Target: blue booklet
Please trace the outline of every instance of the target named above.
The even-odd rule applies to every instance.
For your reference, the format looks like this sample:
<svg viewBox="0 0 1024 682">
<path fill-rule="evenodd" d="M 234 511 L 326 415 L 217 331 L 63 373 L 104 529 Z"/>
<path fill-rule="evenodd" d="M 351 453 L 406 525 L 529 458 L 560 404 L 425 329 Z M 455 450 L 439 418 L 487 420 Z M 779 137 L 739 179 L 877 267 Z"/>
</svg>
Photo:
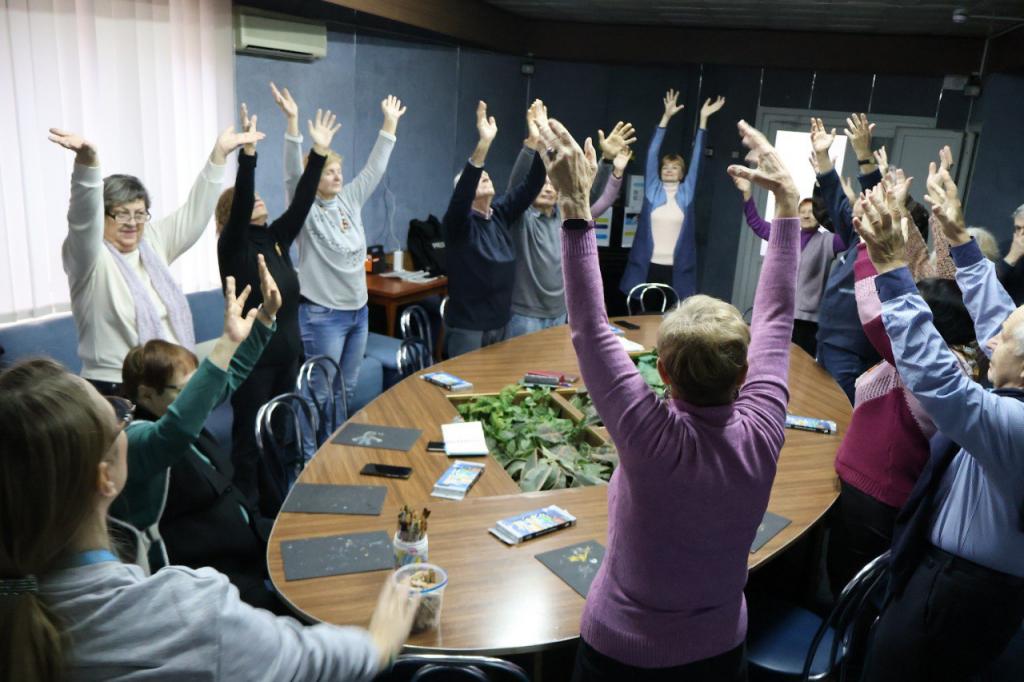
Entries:
<svg viewBox="0 0 1024 682">
<path fill-rule="evenodd" d="M 470 489 L 480 477 L 485 467 L 485 463 L 456 460 L 442 475 L 435 484 L 431 496 L 457 500 L 463 499 Z"/>
<path fill-rule="evenodd" d="M 555 505 L 549 506 L 497 521 L 496 525 L 488 531 L 507 544 L 513 545 L 575 524 L 576 518 L 567 511 Z"/>
<path fill-rule="evenodd" d="M 429 382 L 451 391 L 467 390 L 472 388 L 473 384 L 447 372 L 432 372 L 421 375 L 421 378 Z"/>
</svg>

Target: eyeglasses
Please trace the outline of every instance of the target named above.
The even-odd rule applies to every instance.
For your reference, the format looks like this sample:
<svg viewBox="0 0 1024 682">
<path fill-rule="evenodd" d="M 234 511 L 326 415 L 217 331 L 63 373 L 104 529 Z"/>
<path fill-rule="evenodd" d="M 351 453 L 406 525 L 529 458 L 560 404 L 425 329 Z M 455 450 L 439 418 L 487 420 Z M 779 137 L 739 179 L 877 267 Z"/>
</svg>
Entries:
<svg viewBox="0 0 1024 682">
<path fill-rule="evenodd" d="M 107 213 L 107 215 L 113 218 L 116 223 L 124 225 L 135 224 L 143 224 L 149 221 L 152 214 L 148 211 L 138 211 L 134 213 L 126 211 L 117 211 L 113 213 Z"/>
<path fill-rule="evenodd" d="M 118 432 L 122 431 L 133 421 L 136 409 L 136 405 L 129 400 L 116 396 L 103 396 L 113 407 L 118 425 Z"/>
</svg>

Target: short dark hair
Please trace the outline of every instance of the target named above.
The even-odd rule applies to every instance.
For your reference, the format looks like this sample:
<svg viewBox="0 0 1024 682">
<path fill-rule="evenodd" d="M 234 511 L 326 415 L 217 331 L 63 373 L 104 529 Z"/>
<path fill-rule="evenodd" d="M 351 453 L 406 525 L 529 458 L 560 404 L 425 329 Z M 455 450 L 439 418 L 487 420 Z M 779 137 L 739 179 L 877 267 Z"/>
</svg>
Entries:
<svg viewBox="0 0 1024 682">
<path fill-rule="evenodd" d="M 151 205 L 147 190 L 137 177 L 123 174 L 114 174 L 104 178 L 103 195 L 105 212 L 109 214 L 118 206 L 140 199 L 144 201 L 147 211 Z"/>
<path fill-rule="evenodd" d="M 929 212 L 927 208 L 912 198 L 908 195 L 906 206 L 912 220 L 921 234 L 926 242 L 929 235 Z"/>
<path fill-rule="evenodd" d="M 817 222 L 831 232 L 835 231 L 827 205 L 822 196 L 820 186 L 816 183 L 812 191 L 812 200 L 813 202 L 812 211 Z"/>
<path fill-rule="evenodd" d="M 973 321 L 963 302 L 961 290 L 953 279 L 927 278 L 918 282 L 918 290 L 932 312 L 934 326 L 948 345 L 967 345 L 977 340 Z"/>
<path fill-rule="evenodd" d="M 181 346 L 157 338 L 130 350 L 124 361 L 122 369 L 122 395 L 133 401 L 138 401 L 139 386 L 146 385 L 160 393 L 169 386 L 176 370 L 191 371 L 198 367 L 198 359 L 195 354 Z"/>
</svg>

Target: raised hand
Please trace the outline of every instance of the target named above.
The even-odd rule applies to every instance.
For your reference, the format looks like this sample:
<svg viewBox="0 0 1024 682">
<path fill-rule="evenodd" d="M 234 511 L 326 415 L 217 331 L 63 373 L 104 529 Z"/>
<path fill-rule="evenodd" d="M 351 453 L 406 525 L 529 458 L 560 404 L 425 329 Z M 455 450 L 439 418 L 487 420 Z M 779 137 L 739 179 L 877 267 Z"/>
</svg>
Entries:
<svg viewBox="0 0 1024 682">
<path fill-rule="evenodd" d="M 287 134 L 296 137 L 299 135 L 298 119 L 298 106 L 287 88 L 280 91 L 272 81 L 270 85 L 275 102 L 286 117 L 287 122 L 287 126 L 286 130 Z"/>
<path fill-rule="evenodd" d="M 260 320 L 269 326 L 273 321 L 273 319 L 282 305 L 282 296 L 277 284 L 266 265 L 265 259 L 262 254 L 258 254 L 258 268 L 260 280 L 261 292 L 263 302 L 260 307 L 263 314 L 267 318 Z"/>
<path fill-rule="evenodd" d="M 729 166 L 727 171 L 731 177 L 744 179 L 767 189 L 774 194 L 776 201 L 776 217 L 796 217 L 799 200 L 799 193 L 791 176 L 775 149 L 760 131 L 742 120 L 737 125 L 742 142 L 751 151 L 747 158 L 757 163 L 757 169 L 735 164 Z"/>
<path fill-rule="evenodd" d="M 873 157 L 880 173 L 884 177 L 888 172 L 889 168 L 889 164 L 887 156 L 887 152 L 884 145 L 877 150 L 873 152 Z"/>
<path fill-rule="evenodd" d="M 702 106 L 700 112 L 700 128 L 705 128 L 710 117 L 722 109 L 726 102 L 725 98 L 721 96 L 717 96 L 713 102 L 709 97 Z"/>
<path fill-rule="evenodd" d="M 381 109 L 384 117 L 384 121 L 381 129 L 392 134 L 396 132 L 399 119 L 406 113 L 406 107 L 402 105 L 401 100 L 394 96 L 389 94 L 381 103 Z"/>
<path fill-rule="evenodd" d="M 498 129 L 494 116 L 487 117 L 487 106 L 485 102 L 479 100 L 476 111 L 476 123 L 480 141 L 490 144 L 496 136 Z M 537 114 L 535 114 L 535 120 L 537 120 Z"/>
<path fill-rule="evenodd" d="M 226 161 L 226 156 L 239 147 L 248 144 L 253 144 L 264 138 L 266 134 L 254 130 L 247 132 L 236 132 L 233 126 L 229 126 L 219 135 L 209 159 L 216 165 L 223 165 Z"/>
<path fill-rule="evenodd" d="M 589 194 L 597 168 L 596 152 L 590 137 L 586 139 L 582 149 L 567 129 L 558 120 L 546 119 L 537 123 L 545 148 L 542 158 L 552 185 L 559 191 L 559 206 L 565 220 L 578 219 L 591 220 Z"/>
<path fill-rule="evenodd" d="M 751 197 L 752 193 L 752 185 L 750 181 L 744 177 L 734 176 L 730 174 L 730 176 L 736 187 L 742 194 L 745 201 Z"/>
<path fill-rule="evenodd" d="M 624 174 L 624 171 L 632 157 L 632 151 L 627 147 L 623 147 L 618 153 L 613 160 L 613 175 L 617 178 L 622 178 Z"/>
<path fill-rule="evenodd" d="M 673 89 L 669 89 L 663 99 L 664 111 L 659 127 L 666 127 L 670 119 L 684 109 L 684 105 L 676 104 L 680 93 Z"/>
<path fill-rule="evenodd" d="M 873 189 L 866 193 L 858 200 L 862 210 L 861 215 L 854 217 L 853 222 L 858 233 L 864 241 L 870 258 L 880 274 L 906 265 L 906 243 L 908 231 L 907 218 L 899 218 L 891 213 L 888 204 L 891 200 L 887 199 L 885 190 L 877 184 Z"/>
<path fill-rule="evenodd" d="M 314 120 L 307 120 L 310 137 L 312 141 L 312 147 L 314 152 L 322 156 L 326 156 L 329 152 L 330 146 L 334 136 L 341 128 L 341 124 L 336 122 L 336 115 L 329 110 L 325 111 L 318 109 Z"/>
<path fill-rule="evenodd" d="M 613 160 L 625 148 L 636 141 L 635 130 L 631 123 L 618 121 L 608 136 L 606 137 L 603 130 L 598 129 L 598 145 L 601 150 L 603 159 L 608 160 Z"/>
<path fill-rule="evenodd" d="M 822 154 L 826 155 L 835 139 L 836 133 L 835 127 L 829 132 L 826 128 L 821 118 L 810 118 L 811 124 L 810 136 L 812 148 L 815 154 Z"/>
<path fill-rule="evenodd" d="M 379 596 L 377 604 L 368 627 L 368 632 L 381 656 L 381 668 L 385 668 L 400 652 L 410 632 L 414 617 L 420 605 L 421 596 L 419 590 L 410 590 L 408 582 L 396 585 L 389 574 Z"/>
<path fill-rule="evenodd" d="M 857 193 L 854 189 L 852 179 L 848 177 L 844 177 L 840 176 L 840 183 L 843 190 L 852 208 L 856 203 L 857 197 Z"/>
<path fill-rule="evenodd" d="M 536 121 L 539 109 L 544 109 L 546 113 L 546 108 L 541 100 L 536 99 L 528 109 L 526 114 L 527 132 L 527 137 L 524 141 L 524 146 L 537 151 L 542 151 L 542 143 Z"/>
<path fill-rule="evenodd" d="M 845 135 L 849 138 L 850 143 L 856 154 L 858 160 L 869 160 L 872 158 L 871 141 L 872 134 L 875 124 L 869 122 L 865 114 L 853 114 L 847 118 L 847 126 L 844 130 Z"/>
<path fill-rule="evenodd" d="M 954 165 L 951 149 L 949 145 L 946 145 L 941 148 L 939 153 L 940 159 L 940 163 L 939 170 L 950 170 Z"/>
<path fill-rule="evenodd" d="M 903 216 L 907 214 L 906 206 L 910 187 L 914 177 L 906 177 L 904 171 L 899 168 L 894 168 L 883 180 L 883 184 L 887 192 L 887 199 L 891 198 L 892 202 L 889 207 L 891 212 L 895 215 Z"/>
<path fill-rule="evenodd" d="M 929 174 L 927 182 L 927 194 L 924 200 L 931 205 L 931 210 L 951 245 L 960 245 L 969 242 L 971 238 L 966 230 L 958 190 L 947 169 L 937 169 L 935 162 L 930 162 L 929 167 Z"/>
<path fill-rule="evenodd" d="M 57 128 L 49 128 L 48 140 L 57 144 L 76 153 L 76 163 L 82 165 L 94 167 L 99 165 L 97 148 L 93 144 L 82 137 L 72 132 Z"/>
<path fill-rule="evenodd" d="M 249 116 L 246 103 L 243 102 L 240 107 L 240 122 L 243 132 L 249 133 L 256 132 L 257 120 L 257 115 Z M 243 153 L 249 156 L 255 155 L 256 151 L 256 143 L 248 143 L 243 146 Z"/>
<path fill-rule="evenodd" d="M 249 335 L 258 311 L 255 307 L 247 314 L 243 314 L 245 303 L 251 292 L 251 286 L 247 286 L 236 297 L 234 277 L 228 276 L 225 281 L 225 309 L 223 333 L 222 337 L 235 344 L 241 343 Z"/>
</svg>

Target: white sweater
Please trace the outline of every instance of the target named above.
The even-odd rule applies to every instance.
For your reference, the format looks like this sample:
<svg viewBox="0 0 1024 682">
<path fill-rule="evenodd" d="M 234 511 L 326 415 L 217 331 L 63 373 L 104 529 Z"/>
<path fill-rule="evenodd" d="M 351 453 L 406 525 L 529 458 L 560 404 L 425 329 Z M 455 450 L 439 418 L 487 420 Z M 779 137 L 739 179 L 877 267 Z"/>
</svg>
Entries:
<svg viewBox="0 0 1024 682">
<path fill-rule="evenodd" d="M 71 643 L 68 654 L 70 681 L 130 680 L 253 681 L 370 680 L 377 671 L 379 654 L 368 633 L 360 628 L 345 628 L 322 624 L 306 628 L 290 617 L 279 617 L 241 602 L 237 589 L 221 574 L 209 568 L 166 567 L 148 578 L 138 566 L 111 561 L 58 571 L 41 579 L 40 595 L 62 623 Z"/>
<path fill-rule="evenodd" d="M 72 174 L 70 203 L 68 215 L 69 231 L 62 248 L 63 266 L 68 278 L 71 296 L 71 307 L 79 338 L 78 353 L 82 363 L 82 377 L 119 384 L 124 357 L 138 342 L 135 307 L 129 288 L 112 255 L 104 245 L 103 176 L 100 168 L 76 164 Z M 223 183 L 225 166 L 207 162 L 192 187 L 184 204 L 172 213 L 145 226 L 143 237 L 166 264 L 172 263 L 199 239 L 210 220 Z M 127 256 L 135 265 L 141 280 L 148 290 L 164 323 L 164 339 L 177 342 L 168 324 L 164 307 L 152 287 L 149 276 L 143 271 L 137 250 Z"/>
</svg>

